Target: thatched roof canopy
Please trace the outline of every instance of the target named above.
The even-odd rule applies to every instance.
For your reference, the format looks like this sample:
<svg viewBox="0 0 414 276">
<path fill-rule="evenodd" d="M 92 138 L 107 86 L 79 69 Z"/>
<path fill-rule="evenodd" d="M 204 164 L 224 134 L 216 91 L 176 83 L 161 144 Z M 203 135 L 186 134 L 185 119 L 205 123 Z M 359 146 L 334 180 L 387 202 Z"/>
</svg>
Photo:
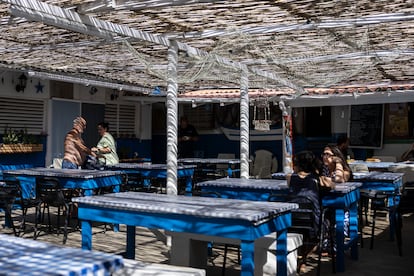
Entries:
<svg viewBox="0 0 414 276">
<path fill-rule="evenodd" d="M 0 0 L 0 66 L 6 70 L 21 70 L 41 77 L 88 83 L 93 81 L 106 86 L 140 93 L 151 93 L 156 86 L 165 91 L 167 72 L 167 50 L 172 41 L 177 41 L 179 46 L 178 87 L 180 93 L 203 89 L 238 89 L 241 69 L 248 68 L 250 88 L 269 89 L 279 95 L 319 93 L 342 93 L 349 87 L 360 87 L 360 93 L 382 87 L 407 87 L 411 91 L 414 80 L 414 5 L 412 1 L 395 0 L 387 1 L 352 0 L 348 1 L 328 1 L 292 0 L 272 1 L 236 0 L 226 1 L 184 0 L 148 0 L 140 1 L 118 0 L 51 0 L 47 1 L 27 0 Z"/>
</svg>

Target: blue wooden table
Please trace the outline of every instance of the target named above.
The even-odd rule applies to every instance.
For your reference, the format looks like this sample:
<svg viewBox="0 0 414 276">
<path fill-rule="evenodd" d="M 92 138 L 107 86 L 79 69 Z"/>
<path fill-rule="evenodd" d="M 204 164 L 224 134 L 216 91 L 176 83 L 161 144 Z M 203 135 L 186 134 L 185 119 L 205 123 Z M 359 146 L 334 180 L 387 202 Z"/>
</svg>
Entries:
<svg viewBox="0 0 414 276">
<path fill-rule="evenodd" d="M 3 171 L 8 170 L 26 169 L 33 168 L 34 166 L 30 164 L 24 164 L 6 165 L 0 164 L 0 179 L 4 179 L 3 176 Z"/>
<path fill-rule="evenodd" d="M 403 179 L 404 173 L 380 172 L 373 171 L 375 172 L 361 173 L 353 173 L 353 177 L 355 181 L 363 182 L 361 189 L 369 191 L 372 190 L 376 190 L 390 192 L 396 192 L 400 190 L 403 186 Z M 399 204 L 399 202 L 394 202 L 394 197 L 390 195 L 388 202 L 391 206 Z"/>
<path fill-rule="evenodd" d="M 123 267 L 123 258 L 117 255 L 93 251 L 85 251 L 78 248 L 62 247 L 43 242 L 20 238 L 9 235 L 0 234 L 0 275 L 65 275 L 69 276 L 110 275 Z"/>
<path fill-rule="evenodd" d="M 291 217 L 290 210 L 298 208 L 297 204 L 247 201 L 216 198 L 210 198 L 181 196 L 147 193 L 125 192 L 78 198 L 74 198 L 73 202 L 77 203 L 79 207 L 78 215 L 82 222 L 82 249 L 92 249 L 92 221 L 96 221 L 127 225 L 127 258 L 135 258 L 135 248 L 136 226 L 167 230 L 169 231 L 190 233 L 237 239 L 241 240 L 242 257 L 241 262 L 241 275 L 245 276 L 254 274 L 254 240 L 277 231 L 277 263 L 278 275 L 286 275 L 287 240 L 287 229 L 291 224 Z"/>
<path fill-rule="evenodd" d="M 392 191 L 400 189 L 402 186 L 404 173 L 382 172 L 372 171 L 374 172 L 362 173 L 353 173 L 353 177 L 355 181 L 363 182 L 362 189 L 373 189 L 385 191 Z"/>
<path fill-rule="evenodd" d="M 166 179 L 167 177 L 167 164 L 136 163 L 120 163 L 115 165 L 108 165 L 105 169 L 112 170 L 120 170 L 129 175 L 134 174 L 142 176 L 144 180 L 144 186 L 151 186 L 151 178 Z M 193 179 L 194 171 L 196 167 L 195 165 L 178 165 L 177 168 L 177 178 L 185 178 L 185 192 L 190 195 L 192 191 Z"/>
<path fill-rule="evenodd" d="M 363 184 L 360 182 L 347 182 L 345 183 L 336 184 L 335 188 L 322 197 L 322 206 L 327 207 L 334 211 L 335 215 L 335 221 L 336 225 L 335 229 L 336 247 L 336 269 L 339 273 L 345 271 L 345 250 L 349 248 L 351 249 L 351 257 L 356 260 L 358 257 L 358 204 L 360 197 L 360 188 Z M 344 223 L 345 211 L 349 211 L 349 241 L 345 242 L 344 231 Z"/>
<path fill-rule="evenodd" d="M 195 187 L 205 192 L 218 192 L 222 198 L 250 200 L 263 201 L 267 201 L 270 195 L 273 194 L 281 193 L 282 195 L 288 192 L 287 180 L 263 179 L 253 179 L 231 178 L 221 178 L 219 179 L 211 180 L 198 183 L 195 184 Z"/>
<path fill-rule="evenodd" d="M 227 165 L 227 176 L 232 177 L 235 172 L 240 172 L 240 159 L 215 158 L 183 158 L 178 160 L 178 164 L 179 163 L 186 165 L 196 165 L 198 170 L 202 173 L 208 171 L 206 172 L 210 171 L 207 166 Z M 237 165 L 237 169 L 233 167 Z M 218 169 L 214 169 L 215 172 Z"/>
<path fill-rule="evenodd" d="M 337 184 L 335 188 L 325 195 L 322 200 L 323 207 L 329 207 L 335 212 L 336 228 L 337 256 L 337 271 L 345 271 L 344 250 L 350 247 L 353 260 L 358 258 L 358 247 L 357 243 L 358 237 L 358 203 L 360 196 L 359 188 L 363 184 L 359 182 L 345 182 L 347 183 Z M 286 180 L 278 179 L 249 179 L 227 178 L 222 178 L 214 180 L 197 183 L 196 187 L 205 192 L 216 192 L 225 198 L 249 200 L 258 200 L 260 201 L 267 200 L 271 194 L 279 193 L 282 195 L 288 193 L 288 188 Z M 344 234 L 344 215 L 346 210 L 349 210 L 350 218 L 350 238 L 349 242 L 345 243 Z"/>
<path fill-rule="evenodd" d="M 277 172 L 272 174 L 272 179 L 286 180 L 286 173 L 282 172 Z"/>
<path fill-rule="evenodd" d="M 353 173 L 353 180 L 357 182 L 362 182 L 363 184 L 361 188 L 364 189 L 375 189 L 385 191 L 392 191 L 397 190 L 401 188 L 403 184 L 403 179 L 404 173 L 385 172 L 375 171 L 370 172 L 357 172 Z M 282 172 L 272 174 L 272 179 L 279 180 L 286 180 L 286 174 Z M 386 163 L 384 162 L 370 162 L 373 163 Z"/>
<path fill-rule="evenodd" d="M 360 164 L 365 165 L 368 167 L 369 171 L 388 171 L 390 167 L 395 165 L 399 163 L 395 162 L 381 162 L 367 161 L 359 160 L 355 160 L 351 162 L 349 162 L 349 164 L 350 166 Z"/>
<path fill-rule="evenodd" d="M 113 187 L 113 192 L 118 192 L 120 184 L 122 184 L 122 176 L 123 172 L 119 171 L 82 170 L 61 169 L 51 168 L 32 168 L 30 169 L 7 170 L 3 171 L 3 176 L 5 179 L 10 178 L 19 178 L 22 187 L 23 197 L 27 198 L 33 196 L 34 188 L 36 180 L 36 177 L 53 177 L 58 178 L 63 188 L 72 189 L 81 189 L 85 196 L 92 195 L 95 189 L 106 187 Z"/>
</svg>

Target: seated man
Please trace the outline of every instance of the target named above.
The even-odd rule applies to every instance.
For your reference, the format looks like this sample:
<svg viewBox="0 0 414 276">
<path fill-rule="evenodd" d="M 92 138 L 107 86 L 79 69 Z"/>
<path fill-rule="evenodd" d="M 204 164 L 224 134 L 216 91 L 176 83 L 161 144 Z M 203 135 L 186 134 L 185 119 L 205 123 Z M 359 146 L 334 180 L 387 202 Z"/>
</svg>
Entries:
<svg viewBox="0 0 414 276">
<path fill-rule="evenodd" d="M 414 143 L 402 154 L 401 159 L 401 161 L 414 161 Z"/>
</svg>

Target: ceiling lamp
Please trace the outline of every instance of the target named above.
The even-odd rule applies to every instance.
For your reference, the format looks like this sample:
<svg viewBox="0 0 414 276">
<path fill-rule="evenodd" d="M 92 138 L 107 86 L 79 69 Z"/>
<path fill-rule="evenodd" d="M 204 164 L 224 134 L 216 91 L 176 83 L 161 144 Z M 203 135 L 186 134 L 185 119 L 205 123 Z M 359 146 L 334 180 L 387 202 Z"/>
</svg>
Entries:
<svg viewBox="0 0 414 276">
<path fill-rule="evenodd" d="M 91 88 L 89 90 L 89 94 L 92 95 L 96 94 L 98 91 L 98 90 L 95 86 L 91 86 Z"/>
<path fill-rule="evenodd" d="M 270 126 L 272 121 L 270 119 L 270 111 L 269 102 L 267 98 L 259 98 L 253 102 L 254 110 L 253 109 L 254 115 L 254 117 L 252 122 L 255 130 L 264 131 L 270 131 Z"/>
<path fill-rule="evenodd" d="M 27 84 L 27 78 L 23 72 L 19 77 L 18 79 L 18 83 L 15 88 L 17 92 L 24 92 L 25 89 Z"/>
</svg>

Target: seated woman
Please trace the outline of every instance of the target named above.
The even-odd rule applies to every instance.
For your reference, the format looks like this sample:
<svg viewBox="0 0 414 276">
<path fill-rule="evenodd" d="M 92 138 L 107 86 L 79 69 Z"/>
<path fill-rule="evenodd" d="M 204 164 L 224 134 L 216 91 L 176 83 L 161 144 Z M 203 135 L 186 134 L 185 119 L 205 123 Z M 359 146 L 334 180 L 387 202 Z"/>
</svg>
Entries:
<svg viewBox="0 0 414 276">
<path fill-rule="evenodd" d="M 340 149 L 336 146 L 327 145 L 325 146 L 322 154 L 323 166 L 321 178 L 320 177 L 321 186 L 328 190 L 335 187 L 335 183 L 341 183 L 349 181 L 352 179 L 352 173 L 351 169 L 347 163 Z"/>
<path fill-rule="evenodd" d="M 324 148 L 322 155 L 323 163 L 322 174 L 320 178 L 321 190 L 322 195 L 326 192 L 330 190 L 335 187 L 336 183 L 343 183 L 352 180 L 352 173 L 351 169 L 347 163 L 340 149 L 336 146 L 327 145 Z M 348 237 L 349 221 L 349 213 L 350 212 L 346 211 L 344 221 L 344 235 Z"/>
</svg>

